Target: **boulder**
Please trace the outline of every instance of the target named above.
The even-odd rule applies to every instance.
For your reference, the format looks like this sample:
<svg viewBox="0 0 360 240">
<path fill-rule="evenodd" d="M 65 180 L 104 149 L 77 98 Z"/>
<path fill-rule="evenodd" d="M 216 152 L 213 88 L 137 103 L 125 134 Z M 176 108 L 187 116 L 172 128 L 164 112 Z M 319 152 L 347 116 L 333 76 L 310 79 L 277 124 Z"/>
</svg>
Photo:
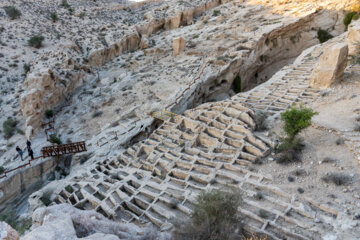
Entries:
<svg viewBox="0 0 360 240">
<path fill-rule="evenodd" d="M 140 49 L 145 49 L 150 47 L 148 46 L 150 46 L 148 37 L 144 36 L 141 38 L 140 47 Z"/>
<path fill-rule="evenodd" d="M 18 240 L 20 239 L 18 233 L 9 225 L 5 222 L 0 222 L 0 240 Z"/>
<path fill-rule="evenodd" d="M 178 55 L 185 50 L 185 43 L 186 43 L 184 39 L 181 37 L 173 39 L 173 55 L 176 56 Z"/>
<path fill-rule="evenodd" d="M 360 20 L 354 22 L 349 26 L 347 35 L 346 40 L 347 44 L 348 42 L 349 50 L 349 55 L 353 55 L 357 54 L 359 50 L 360 38 Z"/>
<path fill-rule="evenodd" d="M 68 240 L 85 239 L 91 240 L 100 239 L 106 240 L 125 239 L 149 239 L 144 237 L 153 232 L 151 227 L 142 228 L 130 223 L 115 222 L 108 219 L 99 213 L 93 210 L 89 211 L 80 210 L 68 204 L 61 204 L 48 207 L 37 208 L 32 215 L 32 230 L 23 237 L 22 240 L 59 240 L 70 239 Z M 170 235 L 166 233 L 161 233 L 156 231 L 153 239 L 166 240 L 170 239 Z"/>
<path fill-rule="evenodd" d="M 323 53 L 313 71 L 310 77 L 310 87 L 315 88 L 328 88 L 335 83 L 339 83 L 342 79 L 343 74 L 347 65 L 348 49 L 348 45 L 344 43 L 337 43 L 329 46 L 325 49 Z"/>
</svg>

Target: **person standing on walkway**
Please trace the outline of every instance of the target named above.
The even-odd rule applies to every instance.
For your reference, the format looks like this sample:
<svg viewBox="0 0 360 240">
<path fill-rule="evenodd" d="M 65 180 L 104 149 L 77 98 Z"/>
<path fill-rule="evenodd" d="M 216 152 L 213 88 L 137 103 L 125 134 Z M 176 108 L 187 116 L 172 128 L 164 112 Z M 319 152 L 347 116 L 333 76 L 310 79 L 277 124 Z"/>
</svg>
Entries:
<svg viewBox="0 0 360 240">
<path fill-rule="evenodd" d="M 34 154 L 32 149 L 30 148 L 32 147 L 28 148 L 28 154 L 31 158 L 31 160 L 35 160 L 34 159 L 33 153 Z"/>
<path fill-rule="evenodd" d="M 19 147 L 18 145 L 16 148 L 16 150 L 19 154 L 21 159 L 22 162 L 23 160 L 23 152 Z"/>
<path fill-rule="evenodd" d="M 30 148 L 31 150 L 31 143 L 28 139 L 26 143 L 27 146 L 28 152 Z"/>
</svg>

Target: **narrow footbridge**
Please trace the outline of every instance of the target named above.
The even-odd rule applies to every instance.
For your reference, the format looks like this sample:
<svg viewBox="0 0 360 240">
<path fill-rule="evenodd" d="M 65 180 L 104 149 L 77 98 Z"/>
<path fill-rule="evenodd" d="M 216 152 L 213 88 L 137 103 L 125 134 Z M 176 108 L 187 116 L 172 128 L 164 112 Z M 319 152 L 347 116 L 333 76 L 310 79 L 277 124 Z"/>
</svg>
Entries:
<svg viewBox="0 0 360 240">
<path fill-rule="evenodd" d="M 81 141 L 83 142 L 77 142 L 66 144 L 56 145 L 44 147 L 41 149 L 42 155 L 37 157 L 33 159 L 28 160 L 28 162 L 14 168 L 13 169 L 5 170 L 4 169 L 2 173 L 0 173 L 0 179 L 7 177 L 7 173 L 8 174 L 21 168 L 23 168 L 31 165 L 32 162 L 37 160 L 37 159 L 49 157 L 60 156 L 67 154 L 73 154 L 87 151 L 85 141 Z"/>
<path fill-rule="evenodd" d="M 176 116 L 177 114 L 164 110 L 162 110 L 158 112 L 152 112 L 151 115 L 153 118 L 159 119 L 163 121 L 165 121 L 171 118 L 172 117 Z"/>
<path fill-rule="evenodd" d="M 60 156 L 67 154 L 71 154 L 83 152 L 87 151 L 85 141 L 81 141 L 83 142 L 78 142 L 66 144 L 56 145 L 44 147 L 41 149 L 42 155 L 43 158 L 47 157 Z"/>
</svg>

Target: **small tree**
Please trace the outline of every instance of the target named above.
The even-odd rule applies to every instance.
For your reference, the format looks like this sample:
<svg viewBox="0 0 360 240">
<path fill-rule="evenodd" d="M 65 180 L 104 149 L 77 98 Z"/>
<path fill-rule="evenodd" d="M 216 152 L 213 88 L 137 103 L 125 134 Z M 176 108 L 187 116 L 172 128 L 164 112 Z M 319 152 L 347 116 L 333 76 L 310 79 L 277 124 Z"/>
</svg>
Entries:
<svg viewBox="0 0 360 240">
<path fill-rule="evenodd" d="M 5 168 L 2 166 L 0 166 L 0 175 L 1 175 L 5 172 Z"/>
<path fill-rule="evenodd" d="M 28 41 L 28 44 L 33 47 L 38 48 L 42 47 L 42 43 L 44 39 L 45 38 L 41 35 L 34 35 L 36 36 L 32 36 Z"/>
<path fill-rule="evenodd" d="M 4 9 L 9 18 L 12 20 L 19 18 L 20 18 L 21 14 L 21 13 L 16 7 L 12 6 L 7 6 L 9 7 L 4 7 Z"/>
<path fill-rule="evenodd" d="M 177 240 L 194 239 L 200 240 L 204 239 L 228 239 L 232 236 L 236 235 L 236 230 L 241 227 L 240 220 L 237 210 L 242 201 L 240 194 L 234 189 L 230 189 L 225 191 L 219 190 L 213 190 L 201 193 L 197 198 L 197 202 L 195 203 L 193 212 L 188 222 L 179 224 L 176 228 L 173 235 L 173 239 Z"/>
<path fill-rule="evenodd" d="M 281 120 L 284 121 L 284 130 L 287 135 L 287 136 L 291 141 L 295 139 L 296 135 L 302 131 L 304 129 L 311 125 L 311 120 L 313 116 L 318 114 L 311 109 L 301 107 L 298 109 L 294 107 L 286 111 L 281 114 Z"/>
<path fill-rule="evenodd" d="M 299 160 L 298 155 L 302 150 L 304 148 L 304 144 L 302 143 L 302 139 L 296 136 L 304 129 L 311 125 L 311 120 L 313 116 L 318 114 L 311 109 L 302 107 L 298 109 L 294 107 L 286 111 L 281 114 L 281 120 L 284 121 L 284 131 L 287 137 L 281 138 L 281 143 L 276 150 L 281 153 L 277 155 L 276 160 L 279 163 L 287 163 L 297 161 Z"/>
</svg>

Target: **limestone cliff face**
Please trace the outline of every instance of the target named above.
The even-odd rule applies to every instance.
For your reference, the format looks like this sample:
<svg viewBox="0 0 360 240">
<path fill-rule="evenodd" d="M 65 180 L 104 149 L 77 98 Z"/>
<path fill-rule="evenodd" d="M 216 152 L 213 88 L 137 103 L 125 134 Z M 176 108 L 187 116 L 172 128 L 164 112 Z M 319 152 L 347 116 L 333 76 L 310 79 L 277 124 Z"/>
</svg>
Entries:
<svg viewBox="0 0 360 240">
<path fill-rule="evenodd" d="M 173 107 L 171 110 L 177 112 L 182 112 L 189 108 L 195 107 L 203 102 L 222 99 L 221 93 L 225 92 L 230 88 L 236 76 L 241 76 L 241 82 L 242 90 L 248 90 L 268 80 L 268 79 L 276 69 L 271 69 L 277 62 L 288 61 L 296 57 L 304 50 L 319 43 L 317 36 L 317 29 L 321 28 L 329 31 L 335 36 L 339 35 L 344 32 L 344 27 L 342 23 L 343 14 L 338 12 L 325 10 L 317 11 L 314 10 L 311 14 L 278 27 L 272 29 L 262 35 L 260 39 L 249 46 L 242 44 L 235 45 L 233 48 L 226 49 L 229 55 L 234 56 L 233 60 L 226 63 L 218 60 L 204 60 L 204 68 L 201 74 L 199 83 L 186 94 L 178 105 Z M 214 70 L 216 66 L 220 69 Z"/>
<path fill-rule="evenodd" d="M 149 44 L 147 37 L 156 32 L 162 29 L 167 30 L 175 29 L 181 26 L 192 24 L 193 18 L 205 11 L 231 0 L 217 1 L 219 0 L 212 0 L 210 1 L 201 1 L 194 6 L 178 8 L 170 7 L 166 5 L 145 14 L 143 20 L 134 26 L 129 27 L 119 24 L 118 33 L 105 35 L 94 41 L 87 44 L 96 46 L 88 51 L 77 44 L 68 47 L 73 51 L 70 53 L 50 53 L 49 56 L 44 55 L 35 60 L 35 64 L 25 81 L 25 86 L 27 90 L 21 95 L 21 110 L 23 115 L 26 119 L 26 132 L 29 137 L 39 129 L 45 109 L 51 109 L 55 107 L 65 100 L 68 95 L 72 93 L 77 86 L 81 85 L 85 77 L 85 72 L 79 69 L 80 59 L 85 59 L 89 67 L 99 67 L 118 56 L 126 52 L 147 48 Z M 159 16 L 160 9 L 163 13 Z M 105 26 L 101 29 L 106 30 Z"/>
<path fill-rule="evenodd" d="M 79 44 L 72 46 L 72 54 L 64 55 L 59 61 L 56 54 L 45 59 L 40 58 L 27 78 L 25 85 L 28 90 L 22 95 L 21 102 L 22 113 L 26 118 L 27 133 L 31 135 L 31 129 L 38 130 L 44 110 L 53 108 L 65 100 L 67 95 L 73 92 L 76 87 L 80 85 L 85 76 L 84 71 L 79 70 L 80 62 L 88 67 L 100 66 L 126 52 L 144 49 L 144 54 L 166 52 L 165 46 L 149 49 L 149 36 L 161 30 L 169 30 L 192 24 L 195 17 L 212 8 L 231 1 L 227 0 L 221 1 L 210 0 L 197 2 L 192 5 L 178 7 L 163 5 L 146 13 L 141 21 L 130 27 L 120 24 L 114 27 L 114 31 L 107 31 L 108 26 L 101 27 L 98 39 L 87 40 Z M 241 78 L 243 91 L 267 80 L 273 74 L 265 70 L 280 61 L 287 61 L 295 57 L 303 50 L 318 43 L 317 32 L 319 28 L 326 29 L 334 35 L 339 35 L 344 29 L 342 22 L 343 17 L 342 13 L 326 10 L 317 11 L 314 9 L 311 13 L 302 18 L 294 18 L 285 23 L 270 22 L 269 27 L 263 27 L 267 30 L 258 41 L 249 41 L 248 45 L 239 40 L 232 46 L 225 48 L 220 46 L 216 47 L 223 50 L 216 52 L 212 59 L 212 66 L 206 68 L 200 82 L 201 86 L 196 86 L 193 91 L 194 95 L 184 98 L 185 103 L 181 107 L 190 106 L 189 102 L 199 102 L 206 101 L 209 97 L 228 90 L 238 74 Z M 226 62 L 214 59 L 226 52 L 232 59 Z M 186 55 L 196 54 L 201 55 L 208 54 L 200 51 L 188 51 Z M 233 27 L 239 23 L 229 23 L 228 27 Z M 248 17 L 254 13 L 250 12 L 243 16 Z M 186 41 L 187 45 L 191 46 L 191 41 Z M 219 16 L 219 22 L 224 17 Z M 256 29 L 250 29 L 255 33 Z"/>
<path fill-rule="evenodd" d="M 212 0 L 208 1 L 202 1 L 197 5 L 186 8 L 180 9 L 169 8 L 169 6 L 162 6 L 161 9 L 156 9 L 144 15 L 144 21 L 142 21 L 133 27 L 127 28 L 123 36 L 119 39 L 111 37 L 105 37 L 106 44 L 94 49 L 88 53 L 89 65 L 98 67 L 120 55 L 126 52 L 134 51 L 140 48 L 143 49 L 142 39 L 147 37 L 160 30 L 169 30 L 176 29 L 180 27 L 192 24 L 194 17 L 198 16 L 202 13 L 212 8 L 231 1 L 231 0 Z M 159 11 L 165 12 L 164 16 L 157 16 Z M 166 9 L 170 9 L 168 14 Z"/>
<path fill-rule="evenodd" d="M 64 57 L 61 67 L 55 68 L 45 67 L 40 64 L 35 66 L 32 72 L 30 72 L 25 82 L 26 91 L 21 96 L 20 102 L 21 104 L 21 110 L 23 115 L 26 119 L 26 133 L 29 138 L 32 135 L 36 129 L 40 127 L 44 112 L 48 109 L 52 109 L 65 100 L 74 90 L 78 86 L 82 84 L 86 73 L 78 67 L 69 57 Z M 55 66 L 60 63 L 56 63 Z"/>
<path fill-rule="evenodd" d="M 297 56 L 301 52 L 309 47 L 319 43 L 317 36 L 317 29 L 325 29 L 335 36 L 339 35 L 344 32 L 344 27 L 342 23 L 343 14 L 335 11 L 322 10 L 318 12 L 314 10 L 314 13 L 286 25 L 278 28 L 263 35 L 263 38 L 253 46 L 248 59 L 244 63 L 240 69 L 240 75 L 242 79 L 242 83 L 244 90 L 249 89 L 267 80 L 269 76 L 265 74 L 261 75 L 259 73 L 263 70 L 273 65 L 277 62 L 285 60 L 289 60 Z"/>
</svg>

